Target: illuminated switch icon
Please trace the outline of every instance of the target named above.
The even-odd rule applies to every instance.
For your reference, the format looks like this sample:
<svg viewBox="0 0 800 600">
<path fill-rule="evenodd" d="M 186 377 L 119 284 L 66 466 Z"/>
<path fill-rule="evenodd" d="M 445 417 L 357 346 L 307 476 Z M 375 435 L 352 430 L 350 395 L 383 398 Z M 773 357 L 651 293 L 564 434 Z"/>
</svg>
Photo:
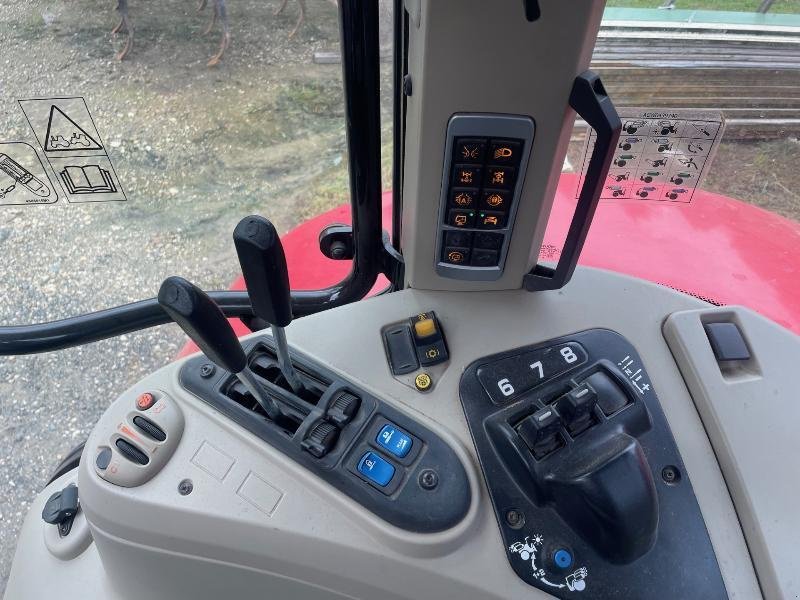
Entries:
<svg viewBox="0 0 800 600">
<path fill-rule="evenodd" d="M 465 226 L 467 222 L 467 216 L 462 214 L 463 215 L 456 215 L 455 219 L 454 223 L 458 226 Z"/>
<path fill-rule="evenodd" d="M 513 151 L 508 147 L 499 147 L 494 150 L 493 158 L 496 160 L 501 159 L 510 159 L 513 155 Z"/>
<path fill-rule="evenodd" d="M 474 160 L 479 158 L 480 152 L 480 148 L 478 144 L 464 144 L 462 147 L 462 152 L 461 152 L 463 160 Z"/>
<path fill-rule="evenodd" d="M 439 350 L 436 348 L 430 348 L 425 352 L 425 356 L 429 359 L 433 359 L 439 356 L 440 354 Z"/>
<path fill-rule="evenodd" d="M 509 189 L 514 186 L 514 169 L 510 167 L 489 167 L 487 173 L 485 180 L 485 184 L 490 187 Z"/>
<path fill-rule="evenodd" d="M 504 202 L 503 198 L 500 194 L 494 193 L 488 196 L 486 200 L 487 205 L 494 207 L 498 207 L 502 206 Z"/>
<path fill-rule="evenodd" d="M 471 170 L 460 170 L 458 177 L 459 182 L 463 184 L 470 184 L 474 183 L 474 172 Z"/>
<path fill-rule="evenodd" d="M 454 250 L 449 252 L 448 252 L 447 256 L 448 260 L 452 263 L 463 263 L 466 257 L 462 251 Z"/>
<path fill-rule="evenodd" d="M 478 223 L 478 227 L 484 229 L 498 229 L 504 227 L 504 213 L 500 212 L 495 212 L 487 211 L 479 214 Z"/>
<path fill-rule="evenodd" d="M 454 193 L 453 200 L 453 204 L 460 207 L 464 208 L 468 208 L 472 206 L 475 198 L 474 193 L 466 191 L 458 191 Z"/>
</svg>

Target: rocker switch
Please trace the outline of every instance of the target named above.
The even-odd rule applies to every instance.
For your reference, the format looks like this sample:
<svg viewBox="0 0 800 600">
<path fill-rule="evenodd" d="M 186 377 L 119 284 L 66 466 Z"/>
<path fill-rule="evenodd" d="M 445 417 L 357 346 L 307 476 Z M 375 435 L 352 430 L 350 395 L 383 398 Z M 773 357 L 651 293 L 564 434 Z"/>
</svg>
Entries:
<svg viewBox="0 0 800 600">
<path fill-rule="evenodd" d="M 586 430 L 593 425 L 596 421 L 593 414 L 593 408 L 597 402 L 597 396 L 594 390 L 584 382 L 576 388 L 565 394 L 556 400 L 556 406 L 564 421 L 566 428 L 573 437 L 578 435 Z"/>
<path fill-rule="evenodd" d="M 541 409 L 525 418 L 516 426 L 516 430 L 533 454 L 536 459 L 541 459 L 553 452 L 565 444 L 560 432 L 561 420 L 555 409 L 551 407 Z"/>
</svg>

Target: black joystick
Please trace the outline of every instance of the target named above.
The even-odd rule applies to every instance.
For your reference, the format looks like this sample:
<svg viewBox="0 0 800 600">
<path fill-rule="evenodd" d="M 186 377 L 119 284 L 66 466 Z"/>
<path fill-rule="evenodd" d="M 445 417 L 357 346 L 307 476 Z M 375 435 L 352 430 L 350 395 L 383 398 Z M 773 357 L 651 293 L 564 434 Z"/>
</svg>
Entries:
<svg viewBox="0 0 800 600">
<path fill-rule="evenodd" d="M 236 227 L 233 233 L 234 242 L 252 306 L 255 314 L 270 324 L 275 343 L 280 370 L 293 391 L 298 394 L 304 390 L 303 385 L 292 364 L 284 331 L 284 327 L 290 324 L 293 317 L 288 272 L 284 251 L 275 227 L 270 221 L 257 215 L 243 218 Z"/>
<path fill-rule="evenodd" d="M 163 281 L 158 294 L 158 301 L 162 308 L 200 348 L 210 360 L 222 368 L 235 374 L 250 392 L 273 421 L 281 417 L 283 413 L 273 399 L 263 392 L 247 365 L 247 359 L 243 349 L 233 329 L 217 304 L 203 291 L 185 279 L 173 276 Z"/>
</svg>

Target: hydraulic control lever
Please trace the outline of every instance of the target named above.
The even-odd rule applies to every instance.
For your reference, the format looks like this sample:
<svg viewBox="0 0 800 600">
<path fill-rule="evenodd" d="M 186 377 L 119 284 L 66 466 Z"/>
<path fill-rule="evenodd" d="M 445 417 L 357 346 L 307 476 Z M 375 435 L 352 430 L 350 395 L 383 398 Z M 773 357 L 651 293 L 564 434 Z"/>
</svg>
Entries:
<svg viewBox="0 0 800 600">
<path fill-rule="evenodd" d="M 163 281 L 158 294 L 158 302 L 163 309 L 200 348 L 209 359 L 221 368 L 235 374 L 273 421 L 282 417 L 283 413 L 275 401 L 262 390 L 247 365 L 247 357 L 234 331 L 219 307 L 204 291 L 185 279 L 173 276 Z"/>
<path fill-rule="evenodd" d="M 293 317 L 287 264 L 281 241 L 273 224 L 265 218 L 253 214 L 241 220 L 233 232 L 233 239 L 254 313 L 271 325 L 272 334 L 275 341 L 279 367 L 284 377 L 295 393 L 301 393 L 304 387 L 291 362 L 284 327 L 290 324 Z"/>
</svg>

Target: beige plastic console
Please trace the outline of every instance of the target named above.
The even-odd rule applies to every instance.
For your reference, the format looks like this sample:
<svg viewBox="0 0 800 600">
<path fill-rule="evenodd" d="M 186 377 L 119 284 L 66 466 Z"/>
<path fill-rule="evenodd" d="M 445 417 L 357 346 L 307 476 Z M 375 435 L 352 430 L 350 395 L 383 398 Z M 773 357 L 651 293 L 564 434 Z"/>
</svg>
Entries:
<svg viewBox="0 0 800 600">
<path fill-rule="evenodd" d="M 664 324 L 664 333 L 702 418 L 737 510 L 762 588 L 767 598 L 800 598 L 800 516 L 797 481 L 800 474 L 797 439 L 800 432 L 800 397 L 797 380 L 800 363 L 800 341 L 797 336 L 755 313 L 738 306 L 679 312 L 671 315 Z M 704 323 L 734 322 L 746 340 L 751 358 L 743 362 L 718 363 L 705 335 Z"/>
<path fill-rule="evenodd" d="M 764 407 L 781 407 L 780 418 L 742 405 L 742 419 L 733 419 L 733 407 L 711 421 L 707 408 L 741 400 L 729 394 L 729 384 L 697 388 L 677 350 L 683 372 L 679 369 L 661 330 L 666 319 L 697 319 L 709 306 L 698 300 L 657 285 L 598 270 L 579 268 L 570 284 L 562 290 L 532 294 L 517 290 L 477 293 L 409 290 L 377 297 L 298 320 L 286 330 L 293 346 L 431 428 L 453 447 L 464 464 L 473 489 L 473 504 L 464 520 L 450 530 L 428 535 L 406 532 L 389 525 L 224 417 L 178 386 L 179 360 L 139 382 L 110 407 L 111 414 L 144 390 L 162 390 L 180 407 L 186 423 L 174 453 L 157 474 L 138 487 L 121 487 L 102 479 L 95 470 L 93 449 L 107 441 L 107 430 L 100 426 L 91 434 L 78 474 L 81 504 L 94 541 L 74 558 L 66 559 L 48 550 L 39 513 L 48 496 L 70 479 L 67 475 L 41 492 L 25 521 L 5 597 L 9 600 L 56 597 L 62 600 L 270 598 L 283 599 L 348 598 L 394 600 L 456 598 L 463 600 L 546 598 L 545 594 L 523 583 L 510 568 L 457 394 L 463 368 L 481 356 L 600 326 L 618 331 L 636 347 L 659 395 L 695 491 L 730 597 L 748 600 L 762 596 L 740 522 L 741 517 L 767 598 L 794 597 L 788 570 L 797 554 L 789 543 L 798 523 L 790 508 L 791 485 L 783 483 L 797 471 L 792 424 L 800 422 L 800 404 L 788 402 L 793 383 L 772 369 L 791 374 L 800 348 L 797 338 L 749 313 L 733 309 L 758 357 L 760 375 L 742 383 Z M 380 332 L 384 325 L 433 308 L 447 336 L 452 360 L 434 374 L 433 390 L 422 394 L 390 376 Z M 683 342 L 684 352 L 708 364 L 708 343 L 696 336 Z M 741 437 L 747 423 L 770 435 L 768 443 Z M 749 520 L 740 499 L 749 497 L 758 516 Z M 182 496 L 178 488 L 184 479 L 192 480 L 193 492 Z M 768 582 L 769 570 L 778 574 L 776 586 Z M 726 485 L 726 477 L 737 503 L 738 515 Z M 767 466 L 779 458 L 784 470 Z M 738 482 L 731 475 L 731 469 L 742 471 Z M 724 452 L 723 439 L 736 446 Z M 683 377 L 695 393 L 694 402 Z"/>
</svg>

